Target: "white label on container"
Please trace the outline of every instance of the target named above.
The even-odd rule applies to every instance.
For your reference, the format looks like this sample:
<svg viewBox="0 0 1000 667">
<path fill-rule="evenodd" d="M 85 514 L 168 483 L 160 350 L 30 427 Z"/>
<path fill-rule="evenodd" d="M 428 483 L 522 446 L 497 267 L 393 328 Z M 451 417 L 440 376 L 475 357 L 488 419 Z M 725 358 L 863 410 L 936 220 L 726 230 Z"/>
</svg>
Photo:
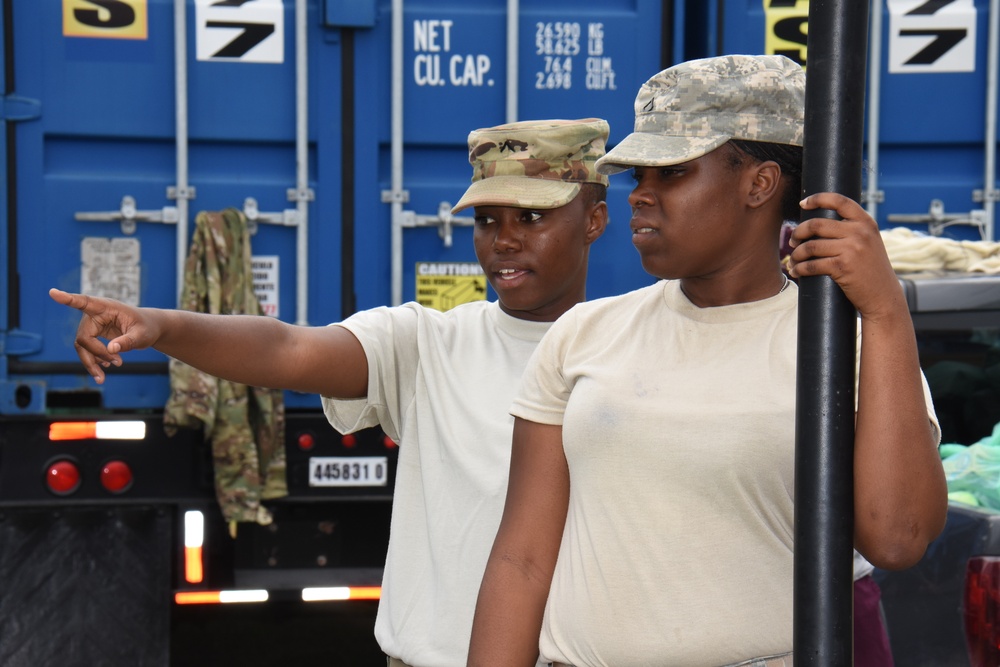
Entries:
<svg viewBox="0 0 1000 667">
<path fill-rule="evenodd" d="M 974 0 L 888 0 L 888 8 L 890 15 L 889 40 L 889 64 L 888 69 L 889 73 L 975 72 L 976 32 L 976 11 Z"/>
<path fill-rule="evenodd" d="M 85 237 L 81 243 L 81 292 L 89 295 L 116 299 L 132 306 L 139 306 L 140 270 L 140 243 L 137 238 L 121 238 Z"/>
<path fill-rule="evenodd" d="M 281 0 L 245 0 L 241 2 L 223 2 L 219 0 L 195 0 L 195 28 L 197 61 L 227 61 L 281 64 L 284 56 L 284 14 Z"/>
<path fill-rule="evenodd" d="M 253 289 L 258 298 L 265 315 L 279 318 L 279 255 L 271 256 L 253 256 L 251 260 Z"/>
<path fill-rule="evenodd" d="M 490 74 L 492 65 L 490 57 L 483 53 L 452 53 L 452 40 L 454 21 L 446 19 L 424 19 L 413 21 L 413 81 L 418 86 L 490 87 L 494 85 L 494 80 Z"/>
</svg>

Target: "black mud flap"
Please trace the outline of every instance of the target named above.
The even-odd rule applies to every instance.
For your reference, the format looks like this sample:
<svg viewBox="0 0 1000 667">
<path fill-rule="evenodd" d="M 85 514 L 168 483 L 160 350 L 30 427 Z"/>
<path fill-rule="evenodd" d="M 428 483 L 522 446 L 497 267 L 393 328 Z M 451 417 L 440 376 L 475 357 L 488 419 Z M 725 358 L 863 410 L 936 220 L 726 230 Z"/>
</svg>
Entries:
<svg viewBox="0 0 1000 667">
<path fill-rule="evenodd" d="M 135 506 L 127 507 L 76 509 L 0 509 L 0 665 L 7 667 L 38 667 L 43 665 L 92 666 L 169 667 L 170 638 L 172 513 L 166 508 Z"/>
</svg>

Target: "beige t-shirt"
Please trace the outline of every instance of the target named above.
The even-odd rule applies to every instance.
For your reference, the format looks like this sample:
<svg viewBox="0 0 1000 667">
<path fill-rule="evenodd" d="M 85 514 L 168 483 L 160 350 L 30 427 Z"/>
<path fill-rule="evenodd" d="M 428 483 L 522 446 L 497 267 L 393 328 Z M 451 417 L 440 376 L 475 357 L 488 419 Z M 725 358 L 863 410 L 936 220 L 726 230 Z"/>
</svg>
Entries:
<svg viewBox="0 0 1000 667">
<path fill-rule="evenodd" d="M 495 301 L 465 304 L 443 313 L 411 303 L 394 308 L 379 308 L 357 314 L 342 322 L 362 343 L 369 365 L 368 397 L 355 400 L 323 400 L 326 416 L 343 433 L 378 424 L 399 444 L 389 543 L 375 632 L 382 651 L 411 665 L 465 667 L 473 615 L 482 577 L 503 509 L 508 477 L 513 418 L 507 413 L 528 358 L 551 323 L 520 320 L 503 313 Z"/>
<path fill-rule="evenodd" d="M 543 658 L 580 667 L 650 665 L 717 666 L 792 650 L 793 494 L 797 313 L 797 286 L 762 301 L 715 308 L 698 308 L 688 301 L 675 281 L 664 281 L 625 295 L 581 304 L 563 316 L 546 335 L 527 368 L 511 413 L 535 422 L 563 425 L 563 441 L 571 478 L 568 515 L 544 617 L 539 647 Z"/>
</svg>

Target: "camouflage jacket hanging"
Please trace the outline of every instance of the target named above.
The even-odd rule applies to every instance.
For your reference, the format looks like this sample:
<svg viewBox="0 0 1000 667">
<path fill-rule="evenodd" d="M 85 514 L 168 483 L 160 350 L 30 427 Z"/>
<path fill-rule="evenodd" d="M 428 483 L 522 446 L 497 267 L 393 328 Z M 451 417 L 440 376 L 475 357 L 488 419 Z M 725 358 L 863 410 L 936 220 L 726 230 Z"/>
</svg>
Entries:
<svg viewBox="0 0 1000 667">
<path fill-rule="evenodd" d="M 271 515 L 260 501 L 287 495 L 285 471 L 283 395 L 281 391 L 252 387 L 219 379 L 176 360 L 170 359 L 171 394 L 165 408 L 164 423 L 166 432 L 172 436 L 178 428 L 202 428 L 212 448 L 216 494 L 224 516 L 230 522 L 271 523 Z M 185 267 L 181 309 L 206 313 L 263 315 L 252 286 L 250 241 L 245 218 L 241 211 L 230 208 L 220 212 L 201 212 L 196 217 L 196 225 Z"/>
</svg>

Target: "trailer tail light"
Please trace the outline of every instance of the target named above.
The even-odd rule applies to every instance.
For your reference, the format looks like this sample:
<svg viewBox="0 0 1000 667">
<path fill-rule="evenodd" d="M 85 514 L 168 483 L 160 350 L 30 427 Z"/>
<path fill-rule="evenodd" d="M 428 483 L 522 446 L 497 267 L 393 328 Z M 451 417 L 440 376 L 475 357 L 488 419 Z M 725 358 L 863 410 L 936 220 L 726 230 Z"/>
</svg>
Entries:
<svg viewBox="0 0 1000 667">
<path fill-rule="evenodd" d="M 204 514 L 200 511 L 193 510 L 184 512 L 184 573 L 185 581 L 192 584 L 201 583 L 204 577 L 203 556 L 202 552 L 204 537 Z"/>
<path fill-rule="evenodd" d="M 306 588 L 302 590 L 302 600 L 306 602 L 348 600 L 380 600 L 381 586 L 371 586 L 369 587 L 336 587 L 314 588 Z"/>
<path fill-rule="evenodd" d="M 64 496 L 74 492 L 80 487 L 80 472 L 78 467 L 74 462 L 67 459 L 63 459 L 52 462 L 48 467 L 45 474 L 45 481 L 47 486 L 51 492 L 57 495 Z"/>
<path fill-rule="evenodd" d="M 119 494 L 124 492 L 130 488 L 132 484 L 133 478 L 132 470 L 125 462 L 118 460 L 113 460 L 106 463 L 102 468 L 100 475 L 100 481 L 103 487 L 112 494 Z"/>
<path fill-rule="evenodd" d="M 315 439 L 312 433 L 306 432 L 298 434 L 297 443 L 299 448 L 304 451 L 310 451 L 315 445 Z"/>
<path fill-rule="evenodd" d="M 193 604 L 213 604 L 246 603 L 266 602 L 269 597 L 267 590 L 253 590 L 207 591 L 181 591 L 175 593 L 175 603 L 184 605 Z"/>
<path fill-rule="evenodd" d="M 963 604 L 966 640 L 971 667 L 993 667 L 1000 664 L 1000 557 L 976 557 L 970 559 L 967 566 Z"/>
<path fill-rule="evenodd" d="M 145 438 L 145 421 L 82 421 L 80 422 L 51 422 L 49 428 L 49 440 L 54 441 L 105 439 L 114 440 L 141 440 Z"/>
</svg>

